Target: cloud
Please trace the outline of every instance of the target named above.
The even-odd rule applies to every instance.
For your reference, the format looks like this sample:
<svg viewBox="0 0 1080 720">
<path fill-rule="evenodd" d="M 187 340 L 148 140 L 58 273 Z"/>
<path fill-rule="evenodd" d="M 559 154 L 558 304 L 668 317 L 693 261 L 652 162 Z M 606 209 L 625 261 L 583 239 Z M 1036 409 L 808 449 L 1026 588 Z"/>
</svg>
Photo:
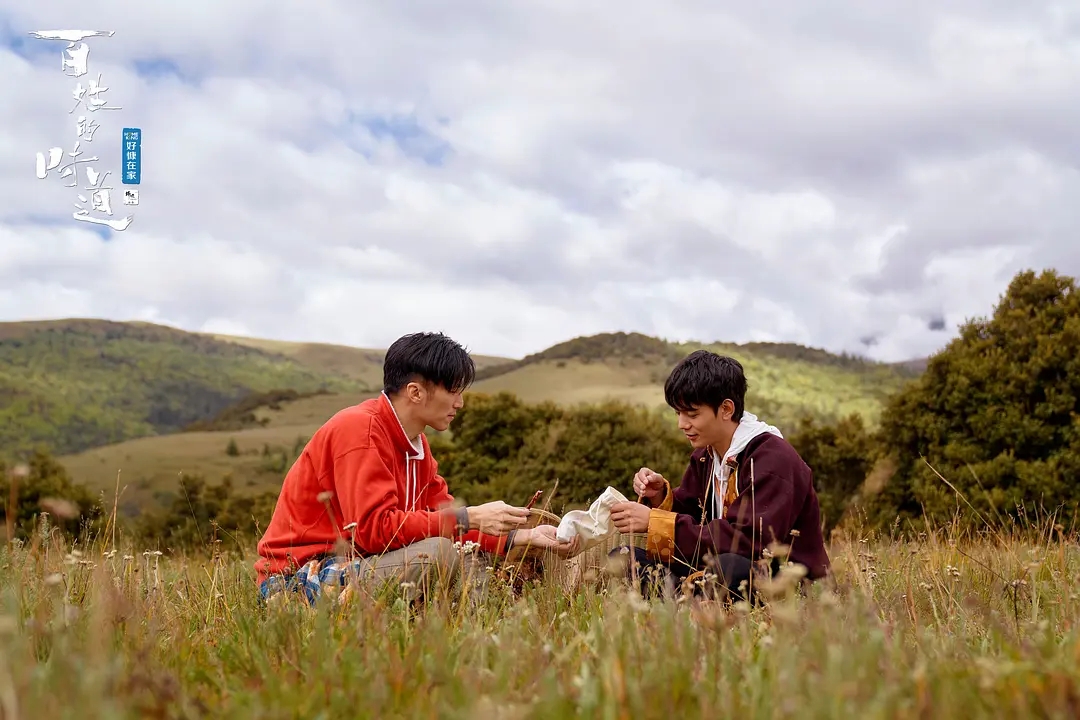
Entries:
<svg viewBox="0 0 1080 720">
<path fill-rule="evenodd" d="M 965 319 L 988 313 L 1015 272 L 1030 266 L 1080 274 L 1077 150 L 1080 121 L 1080 13 L 1049 3 L 880 3 L 873 8 L 848 0 L 785 7 L 631 0 L 612 13 L 610 3 L 551 0 L 522 6 L 497 2 L 279 5 L 260 0 L 154 6 L 122 0 L 95 7 L 58 0 L 45 7 L 0 3 L 0 64 L 6 100 L 0 107 L 0 320 L 78 315 L 155 320 L 190 328 L 378 347 L 416 329 L 445 329 L 478 352 L 522 356 L 578 334 L 631 329 L 674 339 L 792 341 L 894 361 L 927 354 L 944 345 Z M 33 153 L 75 140 L 69 98 L 75 82 L 60 70 L 61 43 L 26 39 L 28 31 L 68 27 L 114 30 L 114 37 L 90 39 L 90 76 L 100 72 L 121 112 L 96 114 L 102 126 L 92 145 L 117 178 L 121 127 L 144 129 L 142 194 L 132 227 L 120 233 L 73 222 L 73 190 L 33 176 Z"/>
</svg>

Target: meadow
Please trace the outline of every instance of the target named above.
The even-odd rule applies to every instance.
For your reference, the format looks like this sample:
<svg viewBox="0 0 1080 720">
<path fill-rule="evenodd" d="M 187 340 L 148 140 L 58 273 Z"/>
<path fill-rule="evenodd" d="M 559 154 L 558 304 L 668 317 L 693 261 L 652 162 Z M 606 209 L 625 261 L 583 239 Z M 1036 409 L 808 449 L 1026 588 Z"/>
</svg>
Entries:
<svg viewBox="0 0 1080 720">
<path fill-rule="evenodd" d="M 1049 521 L 1027 531 L 963 533 L 952 526 L 901 537 L 849 530 L 831 545 L 835 583 L 819 583 L 803 595 L 777 589 L 763 607 L 673 597 L 645 602 L 616 580 L 592 575 L 577 588 L 547 580 L 526 586 L 520 597 L 494 578 L 482 603 L 472 604 L 450 591 L 412 608 L 393 585 L 357 593 L 344 605 L 257 604 L 248 540 L 224 538 L 217 552 L 190 556 L 153 554 L 110 537 L 72 547 L 47 531 L 0 550 L 0 712 L 3 718 L 371 717 L 468 718 L 655 718 L 686 717 L 811 718 L 1076 717 L 1080 709 L 1080 556 L 1076 534 Z"/>
</svg>

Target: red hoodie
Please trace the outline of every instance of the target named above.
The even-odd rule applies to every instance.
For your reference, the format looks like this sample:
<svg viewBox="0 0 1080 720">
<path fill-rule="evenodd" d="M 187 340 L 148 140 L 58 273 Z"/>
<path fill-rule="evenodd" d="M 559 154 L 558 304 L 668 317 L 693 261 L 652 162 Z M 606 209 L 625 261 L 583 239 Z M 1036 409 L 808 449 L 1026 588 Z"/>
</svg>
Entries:
<svg viewBox="0 0 1080 720">
<path fill-rule="evenodd" d="M 314 557 L 332 552 L 339 537 L 351 538 L 361 555 L 374 555 L 393 550 L 433 536 L 454 537 L 479 543 L 482 550 L 504 555 L 506 538 L 482 534 L 475 530 L 462 533 L 463 512 L 455 512 L 445 480 L 439 475 L 426 438 L 421 432 L 419 446 L 410 442 L 386 394 L 339 411 L 316 432 L 284 479 L 272 519 L 258 545 L 259 560 L 254 564 L 260 585 L 268 576 L 302 565 Z M 318 496 L 328 491 L 331 514 Z M 344 529 L 355 522 L 355 529 Z"/>
</svg>

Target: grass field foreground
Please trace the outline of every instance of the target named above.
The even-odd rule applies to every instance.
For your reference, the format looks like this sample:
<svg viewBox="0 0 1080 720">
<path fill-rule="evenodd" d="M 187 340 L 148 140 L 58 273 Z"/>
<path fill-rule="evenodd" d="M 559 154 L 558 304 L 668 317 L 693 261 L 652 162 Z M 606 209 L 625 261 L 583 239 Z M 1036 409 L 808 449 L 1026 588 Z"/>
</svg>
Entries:
<svg viewBox="0 0 1080 720">
<path fill-rule="evenodd" d="M 66 548 L 56 538 L 0 551 L 0 716 L 7 718 L 247 717 L 656 718 L 713 716 L 814 718 L 957 717 L 1075 717 L 1080 705 L 1080 557 L 1075 538 L 1050 528 L 1041 538 L 950 539 L 948 532 L 932 532 L 911 543 L 873 537 L 835 543 L 836 591 L 819 584 L 805 597 L 781 595 L 762 608 L 667 600 L 645 603 L 613 583 L 568 592 L 549 583 L 528 587 L 519 599 L 497 582 L 479 607 L 443 597 L 411 611 L 395 588 L 356 596 L 346 606 L 323 605 L 313 610 L 292 603 L 264 610 L 257 604 L 249 559 L 169 557 L 139 551 Z"/>
</svg>

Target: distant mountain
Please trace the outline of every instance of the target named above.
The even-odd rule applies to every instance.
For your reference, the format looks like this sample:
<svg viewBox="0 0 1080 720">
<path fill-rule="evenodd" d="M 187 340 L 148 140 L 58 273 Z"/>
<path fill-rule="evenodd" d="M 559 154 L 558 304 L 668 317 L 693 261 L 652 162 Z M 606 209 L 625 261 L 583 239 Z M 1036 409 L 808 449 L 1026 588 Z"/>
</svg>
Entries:
<svg viewBox="0 0 1080 720">
<path fill-rule="evenodd" d="M 56 321 L 0 323 L 0 457 L 40 446 L 60 455 L 148 436 L 166 435 L 200 423 L 202 428 L 237 409 L 236 418 L 251 418 L 259 395 L 293 391 L 302 395 L 321 393 L 315 406 L 329 413 L 379 391 L 384 350 L 194 333 L 147 323 L 73 319 Z M 519 360 L 474 355 L 479 371 L 473 392 L 511 391 L 529 401 L 549 400 L 571 404 L 612 398 L 652 406 L 663 405 L 662 384 L 673 365 L 693 349 L 707 347 L 736 356 L 746 367 L 750 383 L 749 409 L 772 421 L 785 424 L 806 413 L 826 419 L 856 411 L 875 421 L 881 398 L 917 373 L 907 365 L 889 366 L 792 344 L 751 343 L 746 345 L 673 343 L 636 333 L 609 333 L 575 338 Z M 326 419 L 310 416 L 308 424 Z"/>
</svg>

